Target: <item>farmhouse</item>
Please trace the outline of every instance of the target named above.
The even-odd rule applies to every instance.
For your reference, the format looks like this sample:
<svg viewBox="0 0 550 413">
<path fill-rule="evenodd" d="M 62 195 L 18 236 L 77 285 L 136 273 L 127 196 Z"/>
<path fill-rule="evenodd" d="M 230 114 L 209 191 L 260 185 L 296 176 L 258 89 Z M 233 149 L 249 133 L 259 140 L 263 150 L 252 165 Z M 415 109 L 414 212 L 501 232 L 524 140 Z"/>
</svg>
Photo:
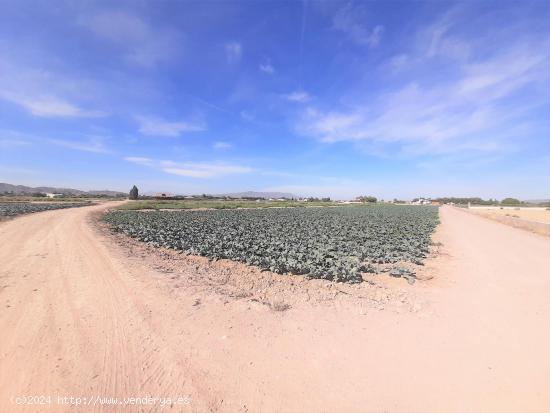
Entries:
<svg viewBox="0 0 550 413">
<path fill-rule="evenodd" d="M 418 205 L 428 205 L 432 203 L 432 202 L 430 199 L 424 198 L 421 197 L 421 198 L 414 199 L 411 203 L 411 204 Z"/>
</svg>

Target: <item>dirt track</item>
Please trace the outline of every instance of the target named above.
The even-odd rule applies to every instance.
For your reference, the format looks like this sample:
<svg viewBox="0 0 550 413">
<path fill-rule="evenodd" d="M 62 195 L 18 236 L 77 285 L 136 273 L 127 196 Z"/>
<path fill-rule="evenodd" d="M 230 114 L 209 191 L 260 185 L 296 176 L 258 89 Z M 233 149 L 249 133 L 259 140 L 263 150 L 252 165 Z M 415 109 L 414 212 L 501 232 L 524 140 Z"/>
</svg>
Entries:
<svg viewBox="0 0 550 413">
<path fill-rule="evenodd" d="M 417 312 L 398 312 L 376 309 L 365 313 L 352 306 L 309 306 L 278 313 L 245 300 L 224 301 L 216 298 L 214 293 L 203 290 L 200 301 L 185 291 L 171 292 L 165 275 L 126 261 L 123 255 L 94 229 L 89 214 L 105 207 L 96 206 L 34 214 L 0 224 L 0 412 L 163 411 L 160 403 L 125 408 L 102 405 L 79 407 L 58 404 L 57 396 L 88 397 L 191 397 L 189 405 L 176 405 L 164 411 L 321 412 L 550 412 L 550 239 L 539 236 L 446 207 L 441 209 L 442 224 L 436 238 L 444 244 L 445 254 L 430 264 L 438 277 L 412 286 L 429 304 Z M 18 406 L 16 396 L 52 395 L 51 405 Z"/>
</svg>

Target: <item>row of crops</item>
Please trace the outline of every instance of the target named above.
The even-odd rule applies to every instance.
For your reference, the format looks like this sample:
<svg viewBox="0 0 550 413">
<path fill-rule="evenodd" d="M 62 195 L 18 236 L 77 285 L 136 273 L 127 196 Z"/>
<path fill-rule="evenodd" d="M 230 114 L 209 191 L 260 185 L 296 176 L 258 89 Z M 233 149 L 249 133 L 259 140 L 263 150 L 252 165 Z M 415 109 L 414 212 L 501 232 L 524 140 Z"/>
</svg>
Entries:
<svg viewBox="0 0 550 413">
<path fill-rule="evenodd" d="M 86 202 L 78 203 L 67 203 L 63 202 L 47 203 L 16 202 L 6 202 L 4 203 L 0 203 L 0 217 L 11 217 L 19 215 L 50 210 L 78 207 L 85 206 L 90 204 Z"/>
<path fill-rule="evenodd" d="M 310 278 L 319 278 L 347 282 L 362 282 L 362 273 L 375 273 L 386 270 L 392 276 L 408 278 L 409 282 L 414 281 L 414 266 L 422 264 L 431 243 L 430 237 L 438 222 L 438 207 L 424 206 L 397 206 L 381 205 L 372 206 L 299 209 L 295 208 L 200 211 L 161 211 L 157 212 L 115 211 L 107 213 L 103 219 L 110 224 L 114 230 L 159 247 L 166 247 L 215 259 L 229 259 L 245 263 L 278 273 L 301 274 Z"/>
</svg>

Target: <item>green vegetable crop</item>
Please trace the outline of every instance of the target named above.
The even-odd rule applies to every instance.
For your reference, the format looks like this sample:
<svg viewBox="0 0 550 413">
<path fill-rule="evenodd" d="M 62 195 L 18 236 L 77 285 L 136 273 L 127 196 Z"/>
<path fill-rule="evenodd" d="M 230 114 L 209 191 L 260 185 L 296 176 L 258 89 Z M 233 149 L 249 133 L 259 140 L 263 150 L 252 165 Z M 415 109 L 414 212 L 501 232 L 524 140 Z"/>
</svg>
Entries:
<svg viewBox="0 0 550 413">
<path fill-rule="evenodd" d="M 24 214 L 44 211 L 58 209 L 86 206 L 91 204 L 85 202 L 83 203 L 62 203 L 58 202 L 54 203 L 42 203 L 20 202 L 8 202 L 4 203 L 0 203 L 0 217 L 9 217 Z"/>
<path fill-rule="evenodd" d="M 190 254 L 206 256 L 212 259 L 229 259 L 242 262 L 278 273 L 301 274 L 310 278 L 320 278 L 348 282 L 361 282 L 361 273 L 378 272 L 382 265 L 393 276 L 403 276 L 410 280 L 415 274 L 402 264 L 422 264 L 430 244 L 430 236 L 438 222 L 438 208 L 429 206 L 373 206 L 296 209 L 298 208 L 198 211 L 162 211 L 158 212 L 116 211 L 107 213 L 103 218 L 117 231 L 153 245 L 182 250 Z"/>
</svg>

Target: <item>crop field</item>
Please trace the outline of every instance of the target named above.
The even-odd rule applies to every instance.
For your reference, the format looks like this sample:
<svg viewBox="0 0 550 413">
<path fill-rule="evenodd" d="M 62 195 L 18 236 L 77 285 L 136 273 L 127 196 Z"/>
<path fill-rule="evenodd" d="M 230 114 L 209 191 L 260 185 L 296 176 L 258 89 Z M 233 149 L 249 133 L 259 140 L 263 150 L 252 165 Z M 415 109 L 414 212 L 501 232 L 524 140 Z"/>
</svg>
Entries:
<svg viewBox="0 0 550 413">
<path fill-rule="evenodd" d="M 0 203 L 0 217 L 11 217 L 23 214 L 46 211 L 48 210 L 61 209 L 85 206 L 90 204 L 86 202 L 76 203 L 47 203 L 13 202 L 6 202 L 4 203 Z"/>
<path fill-rule="evenodd" d="M 266 208 L 301 207 L 337 206 L 338 204 L 332 201 L 322 201 L 302 202 L 291 200 L 278 201 L 260 200 L 256 201 L 252 200 L 246 200 L 228 199 L 224 200 L 192 199 L 190 200 L 138 200 L 127 203 L 119 207 L 119 209 L 126 210 L 158 210 L 169 209 L 173 210 L 182 209 L 228 209 L 251 208 Z"/>
<path fill-rule="evenodd" d="M 414 282 L 414 265 L 421 265 L 431 244 L 431 235 L 438 222 L 438 208 L 434 207 L 377 205 L 371 206 L 322 208 L 304 208 L 192 211 L 111 211 L 102 218 L 115 230 L 158 247 L 166 247 L 215 259 L 231 259 L 278 273 L 300 274 L 310 278 L 319 278 L 345 282 L 362 282 L 362 273 L 388 272 L 392 276 L 406 278 L 410 283 Z"/>
</svg>

